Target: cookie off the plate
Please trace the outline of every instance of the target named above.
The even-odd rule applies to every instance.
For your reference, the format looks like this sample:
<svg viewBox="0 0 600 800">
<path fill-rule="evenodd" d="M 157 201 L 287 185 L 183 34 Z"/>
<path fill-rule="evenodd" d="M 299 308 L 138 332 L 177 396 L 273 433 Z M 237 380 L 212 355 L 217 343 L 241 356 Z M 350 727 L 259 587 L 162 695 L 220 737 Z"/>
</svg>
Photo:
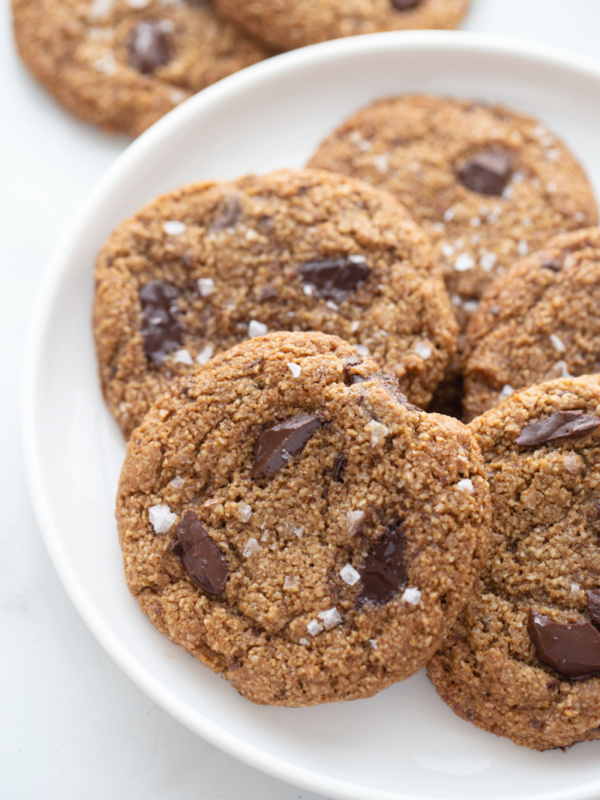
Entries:
<svg viewBox="0 0 600 800">
<path fill-rule="evenodd" d="M 425 408 L 456 348 L 457 326 L 427 237 L 393 197 L 355 179 L 317 170 L 280 170 L 263 176 L 250 175 L 233 182 L 206 182 L 175 189 L 155 200 L 116 228 L 98 256 L 95 275 L 94 332 L 102 386 L 106 402 L 126 436 L 142 420 L 144 413 L 174 377 L 198 368 L 214 355 L 246 339 L 275 330 L 316 330 L 339 336 L 374 356 L 385 370 L 396 378 L 411 401 Z"/>
<path fill-rule="evenodd" d="M 156 403 L 129 441 L 118 492 L 117 520 L 128 586 L 154 625 L 202 663 L 221 674 L 245 697 L 260 704 L 299 706 L 367 697 L 413 674 L 427 663 L 467 600 L 487 552 L 490 500 L 479 451 L 469 431 L 459 421 L 424 412 L 408 403 L 394 380 L 381 373 L 375 361 L 339 338 L 319 333 L 279 332 L 245 342 L 216 357 L 200 372 L 179 379 Z"/>
<path fill-rule="evenodd" d="M 477 418 L 468 426 L 480 445 L 487 471 L 492 501 L 492 535 L 490 553 L 478 586 L 441 648 L 428 665 L 428 674 L 439 694 L 459 716 L 486 730 L 512 739 L 516 744 L 544 750 L 600 738 L 600 470 L 600 376 L 585 376 L 548 382 L 522 390 Z"/>
</svg>

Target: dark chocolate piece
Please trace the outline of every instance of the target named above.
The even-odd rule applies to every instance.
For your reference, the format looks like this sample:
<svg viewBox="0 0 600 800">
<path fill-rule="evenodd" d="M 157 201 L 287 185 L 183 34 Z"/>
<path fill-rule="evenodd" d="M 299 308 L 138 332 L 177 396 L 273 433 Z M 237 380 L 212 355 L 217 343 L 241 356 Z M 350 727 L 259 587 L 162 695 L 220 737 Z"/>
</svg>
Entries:
<svg viewBox="0 0 600 800">
<path fill-rule="evenodd" d="M 348 385 L 352 385 L 363 382 L 368 379 L 360 375 L 353 373 L 352 367 L 358 366 L 362 364 L 362 359 L 358 357 L 351 357 L 346 360 L 343 370 L 342 375 L 344 382 Z"/>
<path fill-rule="evenodd" d="M 548 418 L 539 422 L 529 424 L 524 427 L 515 443 L 520 446 L 535 446 L 557 440 L 584 436 L 593 431 L 600 425 L 600 418 L 594 415 L 588 415 L 579 410 L 568 410 L 564 411 L 556 411 Z"/>
<path fill-rule="evenodd" d="M 542 262 L 541 265 L 542 268 L 548 269 L 554 272 L 560 272 L 562 267 L 561 261 L 557 259 L 553 258 L 554 259 L 548 259 Z"/>
<path fill-rule="evenodd" d="M 304 283 L 309 284 L 313 287 L 315 296 L 341 303 L 371 274 L 363 256 L 352 255 L 341 258 L 307 262 L 298 269 L 298 273 Z"/>
<path fill-rule="evenodd" d="M 359 602 L 370 601 L 379 604 L 385 604 L 390 600 L 406 585 L 407 579 L 406 567 L 404 562 L 405 540 L 400 521 L 399 520 L 389 525 L 384 534 L 372 547 L 360 572 L 362 583 L 362 590 L 359 596 Z"/>
<path fill-rule="evenodd" d="M 239 222 L 241 215 L 241 204 L 238 196 L 234 195 L 224 201 L 221 212 L 211 224 L 209 228 L 212 232 L 234 227 Z"/>
<path fill-rule="evenodd" d="M 158 68 L 167 64 L 172 60 L 173 55 L 169 37 L 158 20 L 147 20 L 139 23 L 132 28 L 129 37 L 129 64 L 144 74 L 151 74 Z"/>
<path fill-rule="evenodd" d="M 191 580 L 206 592 L 216 595 L 222 594 L 225 589 L 228 572 L 228 565 L 224 554 L 220 547 L 212 540 L 197 516 L 193 511 L 187 510 L 176 527 L 177 547 L 175 551 L 179 554 L 184 568 Z"/>
<path fill-rule="evenodd" d="M 501 196 L 509 180 L 511 172 L 512 155 L 506 151 L 498 151 L 489 149 L 481 152 L 466 160 L 460 167 L 458 173 L 461 182 L 467 189 L 481 194 Z"/>
<path fill-rule="evenodd" d="M 334 458 L 333 467 L 333 473 L 332 477 L 333 481 L 338 482 L 343 482 L 342 478 L 342 474 L 347 464 L 347 458 L 344 453 L 340 453 Z"/>
<path fill-rule="evenodd" d="M 573 680 L 581 680 L 600 675 L 600 633 L 590 622 L 563 624 L 554 622 L 547 617 L 530 609 L 528 624 L 528 632 L 534 645 L 536 656 L 541 663 L 551 667 L 566 678 Z"/>
<path fill-rule="evenodd" d="M 587 592 L 588 609 L 592 623 L 597 627 L 600 628 L 600 590 L 592 590 Z"/>
<path fill-rule="evenodd" d="M 290 417 L 267 428 L 260 434 L 257 445 L 254 464 L 250 474 L 252 478 L 270 477 L 280 469 L 297 453 L 301 450 L 322 423 L 317 416 L 300 413 Z"/>
<path fill-rule="evenodd" d="M 424 0 L 390 0 L 391 4 L 394 8 L 398 10 L 403 11 L 411 10 L 418 7 Z"/>
<path fill-rule="evenodd" d="M 261 287 L 257 290 L 257 302 L 265 302 L 275 298 L 278 296 L 278 292 L 276 288 L 270 285 L 266 285 Z"/>
<path fill-rule="evenodd" d="M 179 293 L 176 287 L 161 280 L 158 280 L 147 284 L 140 289 L 139 295 L 142 311 L 142 334 L 145 354 L 149 360 L 158 365 L 163 364 L 168 354 L 176 350 L 180 349 L 184 332 L 179 319 L 179 310 L 177 302 Z"/>
</svg>

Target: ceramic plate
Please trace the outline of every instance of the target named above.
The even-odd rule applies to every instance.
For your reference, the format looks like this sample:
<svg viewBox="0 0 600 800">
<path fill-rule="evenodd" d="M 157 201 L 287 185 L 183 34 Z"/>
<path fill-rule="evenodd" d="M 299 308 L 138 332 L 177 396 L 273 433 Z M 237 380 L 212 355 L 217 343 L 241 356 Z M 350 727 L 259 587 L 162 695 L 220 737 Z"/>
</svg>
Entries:
<svg viewBox="0 0 600 800">
<path fill-rule="evenodd" d="M 569 751 L 532 752 L 477 729 L 455 717 L 434 692 L 423 673 L 368 700 L 297 710 L 255 706 L 240 697 L 229 685 L 174 646 L 150 625 L 125 587 L 113 513 L 114 498 L 125 444 L 102 402 L 98 384 L 91 329 L 92 273 L 96 253 L 114 226 L 160 192 L 197 179 L 237 177 L 247 172 L 302 165 L 327 133 L 351 113 L 376 98 L 406 92 L 429 92 L 501 103 L 538 117 L 565 139 L 584 164 L 597 190 L 600 185 L 600 65 L 546 48 L 474 34 L 426 32 L 377 35 L 330 42 L 274 58 L 235 75 L 204 91 L 164 118 L 123 153 L 90 196 L 59 245 L 44 276 L 31 323 L 23 384 L 24 444 L 31 491 L 41 531 L 63 583 L 88 626 L 127 674 L 161 706 L 209 741 L 264 771 L 331 797 L 375 800 L 530 799 L 592 800 L 600 797 L 599 743 L 580 744 Z"/>
</svg>

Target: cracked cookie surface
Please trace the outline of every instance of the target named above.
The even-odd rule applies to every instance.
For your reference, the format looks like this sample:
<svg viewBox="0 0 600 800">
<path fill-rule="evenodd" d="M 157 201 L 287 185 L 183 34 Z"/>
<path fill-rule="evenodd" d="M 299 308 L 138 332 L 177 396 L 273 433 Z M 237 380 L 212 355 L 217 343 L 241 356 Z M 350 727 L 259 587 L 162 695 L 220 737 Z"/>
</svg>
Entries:
<svg viewBox="0 0 600 800">
<path fill-rule="evenodd" d="M 465 397 L 463 403 L 464 413 L 467 420 L 485 412 L 513 392 L 527 386 L 562 377 L 600 373 L 600 229 L 592 228 L 552 238 L 545 247 L 528 258 L 514 265 L 488 288 L 471 320 L 466 334 Z"/>
<path fill-rule="evenodd" d="M 108 130 L 137 135 L 181 102 L 207 86 L 236 71 L 267 57 L 270 53 L 216 13 L 210 3 L 203 0 L 185 0 L 178 2 L 157 0 L 12 0 L 14 28 L 19 53 L 35 77 L 72 113 Z"/>
<path fill-rule="evenodd" d="M 95 275 L 94 332 L 103 393 L 125 436 L 140 422 L 146 410 L 173 378 L 203 365 L 210 357 L 252 336 L 275 330 L 316 330 L 339 336 L 374 356 L 385 371 L 397 378 L 409 400 L 425 408 L 456 347 L 457 328 L 441 277 L 434 266 L 432 251 L 424 233 L 392 197 L 360 181 L 319 170 L 284 170 L 263 176 L 247 176 L 237 181 L 194 184 L 163 195 L 116 228 L 99 255 Z"/>
<path fill-rule="evenodd" d="M 490 554 L 478 587 L 440 649 L 428 666 L 428 674 L 439 694 L 457 715 L 482 728 L 537 750 L 569 746 L 577 742 L 600 738 L 600 591 L 600 467 L 600 379 L 596 375 L 554 381 L 522 390 L 468 425 L 480 445 L 487 471 L 492 501 L 492 534 Z"/>
<path fill-rule="evenodd" d="M 287 50 L 336 38 L 383 31 L 438 28 L 443 29 L 454 28 L 458 26 L 468 10 L 470 0 L 304 0 L 298 3 L 291 3 L 280 0 L 260 0 L 250 3 L 239 0 L 214 0 L 218 9 L 249 32 L 273 47 Z"/>
<path fill-rule="evenodd" d="M 489 497 L 478 448 L 465 426 L 454 420 L 423 412 L 408 403 L 370 357 L 358 358 L 354 349 L 338 338 L 318 333 L 274 333 L 244 343 L 216 357 L 204 370 L 179 380 L 156 404 L 130 439 L 118 491 L 117 518 L 127 584 L 154 625 L 193 656 L 224 677 L 246 697 L 257 703 L 297 706 L 367 697 L 416 672 L 426 663 L 465 602 L 487 552 Z"/>
</svg>

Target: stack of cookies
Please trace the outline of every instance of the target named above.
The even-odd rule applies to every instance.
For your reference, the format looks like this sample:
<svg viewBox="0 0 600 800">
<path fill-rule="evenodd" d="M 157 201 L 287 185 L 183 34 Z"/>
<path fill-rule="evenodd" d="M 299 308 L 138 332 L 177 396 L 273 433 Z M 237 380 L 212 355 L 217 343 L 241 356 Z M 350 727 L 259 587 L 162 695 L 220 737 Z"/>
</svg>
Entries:
<svg viewBox="0 0 600 800">
<path fill-rule="evenodd" d="M 255 703 L 298 706 L 367 697 L 427 666 L 435 688 L 456 713 L 483 728 L 539 750 L 600 738 L 600 452 L 600 346 L 600 240 L 594 196 L 582 168 L 563 142 L 540 122 L 504 108 L 421 95 L 379 101 L 344 123 L 321 144 L 307 168 L 186 186 L 156 199 L 116 229 L 97 258 L 94 327 L 102 388 L 109 408 L 129 441 L 117 499 L 117 518 L 127 584 L 154 625 Z"/>
<path fill-rule="evenodd" d="M 12 0 L 14 31 L 19 53 L 35 77 L 72 113 L 107 130 L 137 135 L 174 107 L 216 81 L 278 52 L 329 39 L 379 31 L 457 27 L 468 10 L 469 0 L 303 0 L 291 3 L 280 0 L 260 0 L 250 3 L 233 0 Z"/>
</svg>

